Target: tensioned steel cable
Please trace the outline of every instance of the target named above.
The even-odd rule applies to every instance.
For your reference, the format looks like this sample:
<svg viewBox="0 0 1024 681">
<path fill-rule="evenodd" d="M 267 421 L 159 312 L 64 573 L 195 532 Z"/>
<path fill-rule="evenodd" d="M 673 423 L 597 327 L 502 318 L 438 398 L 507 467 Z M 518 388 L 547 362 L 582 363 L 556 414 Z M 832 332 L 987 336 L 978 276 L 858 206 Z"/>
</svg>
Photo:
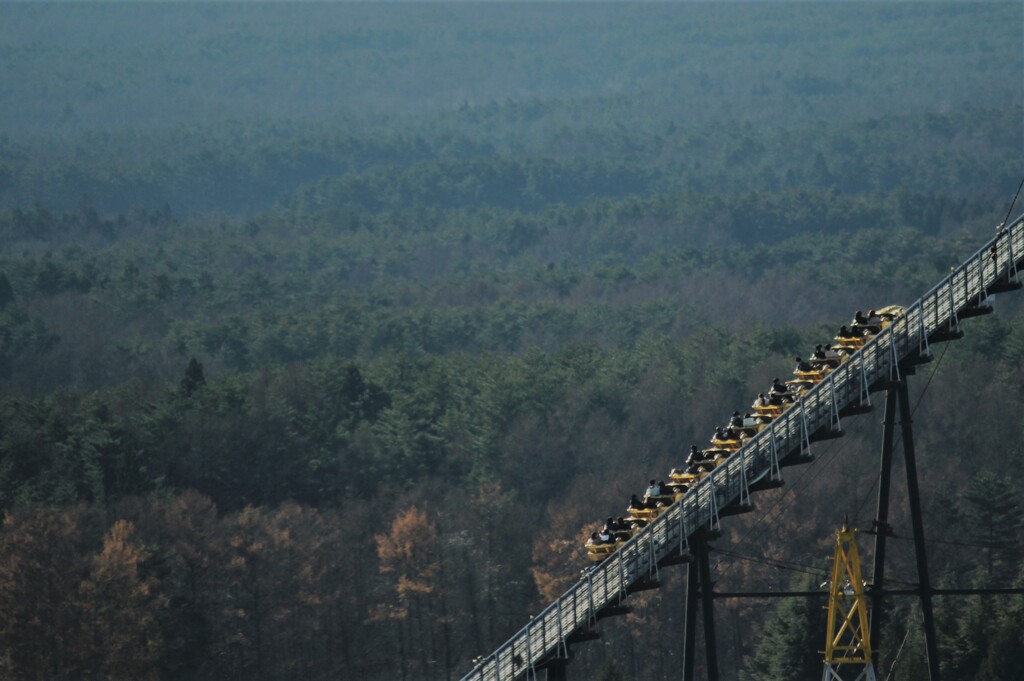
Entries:
<svg viewBox="0 0 1024 681">
<path fill-rule="evenodd" d="M 803 573 L 818 577 L 822 577 L 827 576 L 828 571 L 824 569 L 806 565 L 793 561 L 746 555 L 726 549 L 716 549 L 716 553 L 747 562 L 751 562 L 761 564 L 780 569 Z"/>
<path fill-rule="evenodd" d="M 925 544 L 940 544 L 970 548 L 1001 549 L 1006 549 L 1014 546 L 1015 542 L 961 542 L 950 540 L 941 540 L 934 539 L 930 540 L 926 540 Z M 890 538 L 906 541 L 912 541 L 913 538 L 895 535 L 890 535 Z"/>
<path fill-rule="evenodd" d="M 900 660 L 905 645 L 910 633 L 909 627 L 898 649 L 895 657 L 887 675 L 886 681 L 890 681 L 893 677 L 893 675 Z"/>
<path fill-rule="evenodd" d="M 744 555 L 727 550 L 717 550 L 715 551 L 743 561 L 757 563 L 783 570 L 787 570 L 822 578 L 827 578 L 829 575 L 829 569 L 819 568 L 803 564 L 798 562 Z M 916 583 L 903 580 L 893 579 L 893 583 L 902 585 L 909 588 L 918 586 Z"/>
</svg>

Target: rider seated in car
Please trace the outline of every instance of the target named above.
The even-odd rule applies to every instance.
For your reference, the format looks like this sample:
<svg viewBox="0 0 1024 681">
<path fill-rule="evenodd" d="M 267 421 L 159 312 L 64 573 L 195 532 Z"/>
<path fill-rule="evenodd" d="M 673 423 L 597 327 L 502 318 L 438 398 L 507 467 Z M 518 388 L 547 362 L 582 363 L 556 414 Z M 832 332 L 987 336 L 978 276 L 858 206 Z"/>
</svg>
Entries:
<svg viewBox="0 0 1024 681">
<path fill-rule="evenodd" d="M 869 312 L 867 316 L 867 321 L 865 325 L 866 330 L 872 333 L 877 333 L 882 330 L 883 318 L 878 315 L 876 311 L 872 309 Z"/>
<path fill-rule="evenodd" d="M 620 516 L 614 523 L 614 529 L 611 530 L 613 537 L 618 540 L 627 540 L 631 537 L 630 524 L 626 522 L 624 518 Z"/>
<path fill-rule="evenodd" d="M 795 371 L 805 373 L 814 371 L 814 367 L 810 363 L 805 361 L 801 359 L 798 355 L 795 359 L 796 365 Z"/>
<path fill-rule="evenodd" d="M 817 370 L 821 370 L 826 367 L 835 368 L 839 363 L 840 358 L 838 353 L 832 350 L 831 344 L 819 347 L 812 356 L 811 363 Z"/>
</svg>

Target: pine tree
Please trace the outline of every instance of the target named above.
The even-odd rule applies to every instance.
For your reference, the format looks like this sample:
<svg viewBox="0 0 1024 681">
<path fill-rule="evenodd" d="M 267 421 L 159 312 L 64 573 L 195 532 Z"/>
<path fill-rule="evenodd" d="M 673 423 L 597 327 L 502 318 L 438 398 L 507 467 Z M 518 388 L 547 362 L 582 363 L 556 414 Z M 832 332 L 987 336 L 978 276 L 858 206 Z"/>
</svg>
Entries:
<svg viewBox="0 0 1024 681">
<path fill-rule="evenodd" d="M 987 470 L 982 470 L 975 475 L 963 497 L 967 504 L 965 515 L 970 522 L 975 536 L 984 543 L 985 572 L 992 580 L 1004 582 L 1014 577 L 1014 572 L 1024 556 L 1019 540 L 1022 524 L 1020 502 L 1012 482 Z"/>
<path fill-rule="evenodd" d="M 187 398 L 200 388 L 205 385 L 205 378 L 202 365 L 193 355 L 188 364 L 184 376 L 180 383 L 180 388 Z"/>
<path fill-rule="evenodd" d="M 127 520 L 117 520 L 104 538 L 102 552 L 92 558 L 92 571 L 80 588 L 90 608 L 93 633 L 97 643 L 96 663 L 109 678 L 123 677 L 143 680 L 159 678 L 156 664 L 164 654 L 164 640 L 159 626 L 169 601 L 159 590 L 159 582 L 155 577 L 146 574 L 145 563 L 152 554 L 135 540 L 135 526 Z"/>
<path fill-rule="evenodd" d="M 0 311 L 15 300 L 14 292 L 9 280 L 4 272 L 0 272 Z"/>
<path fill-rule="evenodd" d="M 625 681 L 625 677 L 623 676 L 614 660 L 609 660 L 607 664 L 604 667 L 598 680 L 599 681 Z"/>
<path fill-rule="evenodd" d="M 741 681 L 791 681 L 795 679 L 811 679 L 820 678 L 823 666 L 823 658 L 819 651 L 823 648 L 826 629 L 824 612 L 821 599 L 807 598 L 788 598 L 783 600 L 774 613 L 764 624 L 762 637 L 754 655 L 745 660 L 745 668 L 740 674 Z M 798 591 L 813 588 L 813 578 L 800 578 L 794 586 Z"/>
</svg>

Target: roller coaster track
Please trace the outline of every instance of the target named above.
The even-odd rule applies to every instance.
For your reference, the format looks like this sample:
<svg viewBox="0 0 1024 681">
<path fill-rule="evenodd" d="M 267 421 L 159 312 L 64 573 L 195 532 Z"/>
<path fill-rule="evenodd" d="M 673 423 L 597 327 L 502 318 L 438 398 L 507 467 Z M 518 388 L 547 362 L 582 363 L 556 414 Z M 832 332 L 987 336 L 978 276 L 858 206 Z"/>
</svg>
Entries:
<svg viewBox="0 0 1024 681">
<path fill-rule="evenodd" d="M 906 309 L 905 314 L 878 334 L 721 465 L 605 561 L 591 571 L 467 674 L 462 681 L 512 681 L 524 677 L 535 678 L 536 670 L 552 660 L 568 660 L 568 646 L 573 638 L 584 638 L 600 618 L 621 608 L 624 597 L 656 578 L 659 566 L 687 560 L 691 540 L 700 529 L 718 531 L 721 516 L 735 509 L 750 508 L 750 491 L 781 485 L 781 466 L 811 460 L 810 443 L 841 434 L 841 418 L 870 409 L 870 393 L 900 380 L 900 372 L 931 358 L 929 343 L 959 338 L 959 319 L 982 312 L 988 295 L 1019 288 L 1018 270 L 1024 267 L 1024 215 L 1020 216 L 956 268 L 948 276 Z"/>
</svg>

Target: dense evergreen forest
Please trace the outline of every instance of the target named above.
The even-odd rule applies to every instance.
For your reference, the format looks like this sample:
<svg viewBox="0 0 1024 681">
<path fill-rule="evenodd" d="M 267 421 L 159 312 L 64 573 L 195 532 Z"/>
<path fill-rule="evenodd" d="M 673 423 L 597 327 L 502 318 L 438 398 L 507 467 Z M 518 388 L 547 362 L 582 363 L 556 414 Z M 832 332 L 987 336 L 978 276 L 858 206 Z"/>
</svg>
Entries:
<svg viewBox="0 0 1024 681">
<path fill-rule="evenodd" d="M 0 4 L 0 617 L 0 677 L 13 680 L 457 679 L 580 576 L 584 538 L 652 477 L 665 477 L 687 450 L 791 367 L 791 358 L 830 338 L 855 309 L 912 302 L 992 234 L 1024 172 L 1024 5 L 1017 3 L 755 3 Z M 931 571 L 939 586 L 1024 586 L 1020 468 L 1024 467 L 1024 295 L 1004 295 L 994 315 L 965 322 L 965 339 L 941 346 L 911 384 Z M 756 512 L 728 520 L 711 563 L 719 590 L 815 589 L 825 578 L 835 531 L 845 518 L 867 530 L 873 517 L 881 433 L 879 411 L 845 423 L 847 437 L 821 444 L 814 464 L 786 471 L 786 487 L 758 495 Z M 820 679 L 824 628 L 818 602 L 741 600 L 716 605 L 723 672 L 730 681 Z M 602 624 L 603 640 L 577 647 L 569 678 L 647 681 L 680 678 L 684 570 L 666 571 L 661 590 L 631 597 L 633 613 Z M 1024 643 L 1024 598 L 1007 596 L 936 599 L 944 679 L 1002 681 L 1018 678 L 1016 653 Z M 879 668 L 903 681 L 928 678 L 916 601 L 901 599 L 885 613 Z M 904 488 L 896 483 L 888 578 L 896 586 L 916 582 Z"/>
</svg>

